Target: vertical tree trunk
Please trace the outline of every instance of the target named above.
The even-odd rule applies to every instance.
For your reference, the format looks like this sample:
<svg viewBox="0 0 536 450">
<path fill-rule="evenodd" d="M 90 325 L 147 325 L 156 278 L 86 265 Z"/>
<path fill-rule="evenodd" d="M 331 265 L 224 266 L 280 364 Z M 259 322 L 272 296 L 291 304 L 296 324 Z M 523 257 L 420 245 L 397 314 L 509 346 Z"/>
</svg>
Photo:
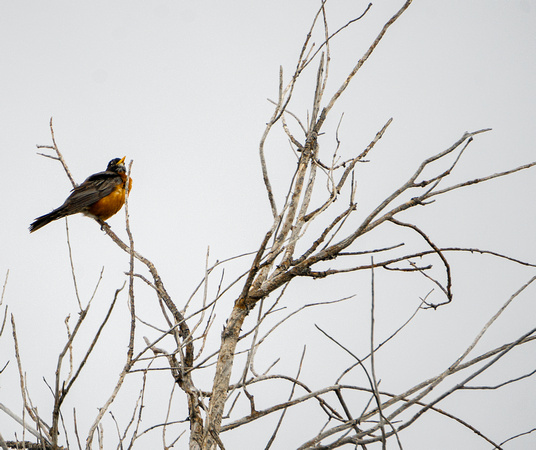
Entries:
<svg viewBox="0 0 536 450">
<path fill-rule="evenodd" d="M 236 346 L 241 328 L 248 311 L 246 307 L 246 302 L 242 299 L 236 300 L 236 302 L 227 324 L 222 334 L 222 340 L 213 385 L 212 395 L 209 404 L 209 409 L 204 432 L 203 450 L 212 450 L 216 448 L 217 442 L 216 438 L 219 434 L 224 409 L 234 360 Z M 190 450 L 200 448 L 191 445 Z"/>
</svg>

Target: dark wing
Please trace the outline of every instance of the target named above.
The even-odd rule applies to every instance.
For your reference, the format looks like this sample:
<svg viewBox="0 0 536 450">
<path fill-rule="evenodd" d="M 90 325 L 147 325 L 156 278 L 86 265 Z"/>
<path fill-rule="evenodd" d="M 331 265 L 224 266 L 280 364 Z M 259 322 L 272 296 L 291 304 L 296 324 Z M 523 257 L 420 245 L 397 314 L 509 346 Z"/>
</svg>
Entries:
<svg viewBox="0 0 536 450">
<path fill-rule="evenodd" d="M 111 193 L 117 185 L 123 182 L 121 176 L 116 173 L 105 171 L 90 176 L 81 184 L 77 187 L 73 189 L 70 195 L 62 206 L 67 208 L 73 212 L 81 212 L 98 201 Z"/>
</svg>

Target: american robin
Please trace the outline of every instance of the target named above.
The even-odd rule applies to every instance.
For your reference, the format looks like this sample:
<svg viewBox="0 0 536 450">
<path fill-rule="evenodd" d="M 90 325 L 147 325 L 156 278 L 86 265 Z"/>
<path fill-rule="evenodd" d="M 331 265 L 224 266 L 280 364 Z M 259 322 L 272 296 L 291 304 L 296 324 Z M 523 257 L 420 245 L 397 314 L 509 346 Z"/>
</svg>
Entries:
<svg viewBox="0 0 536 450">
<path fill-rule="evenodd" d="M 109 162 L 106 171 L 97 173 L 90 176 L 81 184 L 73 189 L 71 193 L 62 206 L 43 216 L 36 218 L 29 228 L 31 233 L 53 221 L 73 214 L 80 213 L 103 220 L 106 220 L 118 212 L 122 207 L 125 202 L 127 177 L 124 163 L 126 156 L 121 159 L 115 158 Z M 129 193 L 132 186 L 132 179 L 130 178 L 128 184 Z"/>
</svg>

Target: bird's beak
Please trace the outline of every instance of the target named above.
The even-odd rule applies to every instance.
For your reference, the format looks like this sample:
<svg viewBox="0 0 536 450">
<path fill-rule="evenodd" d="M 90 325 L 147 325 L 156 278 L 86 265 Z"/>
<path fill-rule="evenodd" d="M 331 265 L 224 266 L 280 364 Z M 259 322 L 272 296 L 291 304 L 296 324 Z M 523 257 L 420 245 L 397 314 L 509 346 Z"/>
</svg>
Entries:
<svg viewBox="0 0 536 450">
<path fill-rule="evenodd" d="M 126 158 L 126 156 L 125 156 L 117 163 L 119 164 L 123 164 Z"/>
</svg>

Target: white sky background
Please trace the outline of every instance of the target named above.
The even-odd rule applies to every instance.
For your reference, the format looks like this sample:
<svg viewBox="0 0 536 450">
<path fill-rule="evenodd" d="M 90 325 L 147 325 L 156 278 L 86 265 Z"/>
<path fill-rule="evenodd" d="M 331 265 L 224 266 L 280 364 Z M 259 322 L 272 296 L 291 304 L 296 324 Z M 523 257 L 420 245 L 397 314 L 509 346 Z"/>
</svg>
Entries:
<svg viewBox="0 0 536 450">
<path fill-rule="evenodd" d="M 133 189 L 129 204 L 136 249 L 156 264 L 169 292 L 180 307 L 203 276 L 207 245 L 211 261 L 255 250 L 272 221 L 258 161 L 258 144 L 272 109 L 266 98 L 276 99 L 280 64 L 288 81 L 318 3 L 306 1 L 236 2 L 38 2 L 1 2 L 0 13 L 2 200 L 3 208 L 0 272 L 10 271 L 4 302 L 16 319 L 23 362 L 34 404 L 46 412 L 53 402 L 42 377 L 52 384 L 57 354 L 65 339 L 63 318 L 77 315 L 63 220 L 29 235 L 29 222 L 63 203 L 71 187 L 59 163 L 36 155 L 36 144 L 50 144 L 49 119 L 53 115 L 56 140 L 77 182 L 104 168 L 110 159 L 126 155 L 133 163 Z M 407 179 L 421 160 L 448 147 L 466 132 L 489 127 L 494 131 L 476 137 L 453 176 L 457 181 L 487 175 L 535 160 L 536 72 L 536 2 L 530 0 L 416 1 L 390 30 L 334 111 L 326 131 L 332 131 L 343 111 L 341 153 L 347 157 L 363 149 L 390 116 L 395 120 L 358 174 L 358 205 L 365 211 Z M 383 389 L 402 390 L 441 371 L 454 361 L 503 302 L 533 275 L 535 271 L 485 257 L 452 256 L 455 302 L 436 311 L 424 311 L 395 344 L 376 357 Z M 534 171 L 529 171 L 454 193 L 403 218 L 420 225 L 438 245 L 482 247 L 535 263 Z M 370 274 L 362 273 L 329 281 L 299 282 L 290 290 L 286 305 L 291 311 L 303 304 L 357 295 L 348 306 L 303 315 L 281 328 L 258 358 L 259 371 L 281 356 L 277 371 L 295 373 L 304 342 L 308 344 L 303 379 L 312 389 L 331 384 L 351 359 L 316 331 L 315 322 L 363 356 L 368 350 Z M 90 220 L 81 216 L 68 219 L 79 291 L 85 302 L 91 296 L 102 266 L 106 267 L 86 336 L 97 326 L 128 269 L 128 258 Z M 498 442 L 536 426 L 534 379 L 516 385 L 491 392 L 461 392 L 440 406 L 466 420 Z M 65 411 L 77 405 L 81 429 L 88 426 L 111 389 L 124 360 L 129 316 L 124 293 L 98 351 L 87 370 Z M 383 25 L 404 2 L 391 0 L 375 3 L 367 16 L 333 41 L 329 94 L 335 91 Z M 386 337 L 409 316 L 431 286 L 418 277 L 377 273 L 378 340 Z M 470 431 L 431 414 L 400 435 L 405 449 L 490 448 Z M 477 352 L 515 338 L 535 325 L 534 290 L 532 286 L 502 317 Z M 296 159 L 281 134 L 269 141 L 267 156 L 278 205 L 282 203 Z M 20 401 L 10 325 L 0 339 L 0 365 L 11 362 L 0 378 L 0 401 L 20 413 Z M 506 359 L 476 384 L 498 383 L 533 370 L 536 354 L 531 344 Z M 263 448 L 274 424 L 273 419 L 254 425 L 246 437 L 237 433 L 222 436 L 227 448 Z M 290 416 L 291 427 L 283 428 L 275 448 L 293 448 L 306 440 L 314 422 Z M 331 31 L 361 13 L 368 2 L 332 1 L 327 10 Z M 136 298 L 140 316 L 158 317 L 153 293 L 140 286 Z M 303 85 L 290 109 L 304 120 L 311 106 L 312 84 Z M 381 240 L 368 239 L 360 249 L 396 244 L 410 235 L 386 233 Z M 536 445 L 535 435 L 513 441 L 506 449 L 524 449 Z M 11 439 L 14 421 L 0 414 L 0 430 L 4 438 Z M 122 212 L 108 221 L 125 238 Z M 168 397 L 171 379 L 163 375 L 162 388 L 153 398 Z M 326 160 L 336 144 L 331 134 L 322 141 Z M 114 425 L 108 418 L 105 424 L 111 449 Z M 155 405 L 148 393 L 148 407 L 164 410 L 168 404 Z M 239 263 L 228 270 L 237 274 L 244 266 Z M 282 396 L 287 397 L 290 387 L 282 384 Z M 320 367 L 314 353 L 327 360 Z M 217 346 L 221 325 L 214 334 Z"/>
</svg>

